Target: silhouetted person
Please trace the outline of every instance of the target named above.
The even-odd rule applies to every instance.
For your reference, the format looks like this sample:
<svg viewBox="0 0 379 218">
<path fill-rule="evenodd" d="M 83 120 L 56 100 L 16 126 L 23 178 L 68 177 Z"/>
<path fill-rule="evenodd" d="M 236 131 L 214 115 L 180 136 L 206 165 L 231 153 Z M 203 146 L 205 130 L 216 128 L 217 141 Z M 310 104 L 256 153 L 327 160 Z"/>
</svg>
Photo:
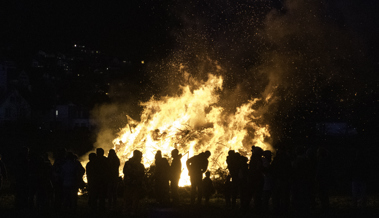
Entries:
<svg viewBox="0 0 379 218">
<path fill-rule="evenodd" d="M 262 208 L 262 199 L 264 182 L 263 169 L 263 165 L 262 160 L 263 150 L 259 147 L 252 146 L 252 155 L 250 159 L 249 166 L 249 172 L 248 183 L 249 189 L 248 191 L 250 195 L 250 199 L 252 198 L 254 202 L 254 208 L 257 213 L 260 213 Z M 244 209 L 248 209 L 248 205 L 244 205 Z"/>
<path fill-rule="evenodd" d="M 35 153 L 31 152 L 29 160 L 29 174 L 28 195 L 28 206 L 30 209 L 34 209 L 36 200 L 37 192 L 41 187 L 40 187 L 42 180 L 41 182 L 42 173 L 41 168 L 43 163 L 43 159 Z"/>
<path fill-rule="evenodd" d="M 75 211 L 77 206 L 77 197 L 78 189 L 80 184 L 79 183 L 80 179 L 84 176 L 85 170 L 81 164 L 77 159 L 77 156 L 71 152 L 68 152 L 67 155 L 65 163 L 62 166 L 62 171 L 61 171 L 63 182 L 63 188 L 64 192 L 63 197 L 63 205 L 65 209 L 69 209 L 70 210 Z"/>
<path fill-rule="evenodd" d="M 224 195 L 226 206 L 229 207 L 231 206 L 232 190 L 232 183 L 231 179 L 232 179 L 231 175 L 227 175 L 227 176 L 224 183 Z"/>
<path fill-rule="evenodd" d="M 318 191 L 317 188 L 318 185 L 316 184 L 317 182 L 315 178 L 316 178 L 317 164 L 317 154 L 318 146 L 317 146 L 313 144 L 307 149 L 305 153 L 307 158 L 308 158 L 310 166 L 309 173 L 313 179 L 310 183 L 310 205 L 312 206 L 316 206 L 316 196 Z"/>
<path fill-rule="evenodd" d="M 171 151 L 171 155 L 173 159 L 170 167 L 170 171 L 171 189 L 172 199 L 174 204 L 178 204 L 179 202 L 179 192 L 178 194 L 180 176 L 181 174 L 182 166 L 181 162 L 182 154 L 179 154 L 179 153 L 178 149 L 174 149 Z"/>
<path fill-rule="evenodd" d="M 263 152 L 263 155 L 262 160 L 264 179 L 263 193 L 262 204 L 262 209 L 266 212 L 268 212 L 269 208 L 269 201 L 271 197 L 273 186 L 272 172 L 271 165 L 271 161 L 272 155 L 271 151 L 267 150 Z"/>
<path fill-rule="evenodd" d="M 207 176 L 203 179 L 202 183 L 203 189 L 203 194 L 205 201 L 206 204 L 210 203 L 209 202 L 210 197 L 214 194 L 215 190 L 213 184 L 213 183 L 210 177 L 210 172 L 208 171 L 204 174 Z"/>
<path fill-rule="evenodd" d="M 293 205 L 296 213 L 300 216 L 307 216 L 310 211 L 311 188 L 312 176 L 310 171 L 311 165 L 308 158 L 305 154 L 305 149 L 299 146 L 296 150 L 296 157 L 293 162 L 293 174 L 292 195 Z"/>
<path fill-rule="evenodd" d="M 356 208 L 364 208 L 366 207 L 367 199 L 367 183 L 370 177 L 371 171 L 371 165 L 369 161 L 368 156 L 365 152 L 361 151 L 357 151 L 351 167 L 352 189 L 352 194 L 353 206 Z"/>
<path fill-rule="evenodd" d="M 117 200 L 117 190 L 119 179 L 119 173 L 120 161 L 114 149 L 111 149 L 109 150 L 108 159 L 110 170 L 110 174 L 108 188 L 108 199 L 109 207 L 111 208 L 116 206 Z"/>
<path fill-rule="evenodd" d="M 333 178 L 331 162 L 330 157 L 327 150 L 324 148 L 320 147 L 317 151 L 317 156 L 316 175 L 315 177 L 316 181 L 317 193 L 321 203 L 322 209 L 324 213 L 328 212 L 329 208 L 329 187 L 331 183 Z"/>
<path fill-rule="evenodd" d="M 160 150 L 158 150 L 155 156 L 155 170 L 154 174 L 155 182 L 155 190 L 157 202 L 161 204 L 164 203 L 168 203 L 169 201 L 169 173 L 170 167 L 168 162 L 166 158 L 163 158 Z"/>
<path fill-rule="evenodd" d="M 0 195 L 1 197 L 1 192 L 3 185 L 3 183 L 6 179 L 7 181 L 8 176 L 7 178 L 7 170 L 5 165 L 3 161 L 2 162 L 2 157 L 0 153 Z"/>
<path fill-rule="evenodd" d="M 276 155 L 271 164 L 271 169 L 273 181 L 272 200 L 274 214 L 279 215 L 286 215 L 288 212 L 290 204 L 290 195 L 292 175 L 292 167 L 291 160 L 288 153 L 283 148 L 279 148 L 276 153 Z"/>
<path fill-rule="evenodd" d="M 15 203 L 17 210 L 20 210 L 27 209 L 28 204 L 29 182 L 29 148 L 25 147 L 22 147 L 20 152 L 19 153 L 17 162 L 16 160 L 15 171 L 15 180 L 16 196 Z"/>
<path fill-rule="evenodd" d="M 95 164 L 96 160 L 96 153 L 90 153 L 88 157 L 89 157 L 89 161 L 86 165 L 87 184 L 88 190 L 88 203 L 91 210 L 93 211 L 95 210 L 97 205 L 96 190 L 96 168 Z"/>
<path fill-rule="evenodd" d="M 239 153 L 235 153 L 234 150 L 230 150 L 228 153 L 227 160 L 226 158 L 227 167 L 230 173 L 232 179 L 231 183 L 232 187 L 231 193 L 232 195 L 232 199 L 231 204 L 233 208 L 236 206 L 236 201 L 237 197 L 240 192 L 240 188 L 241 182 L 239 177 L 240 169 L 240 157 Z"/>
<path fill-rule="evenodd" d="M 208 165 L 208 158 L 210 157 L 211 153 L 208 151 L 201 153 L 188 159 L 186 163 L 188 170 L 190 178 L 191 184 L 191 204 L 195 203 L 195 198 L 197 192 L 197 203 L 201 205 L 202 195 L 202 181 L 203 173 L 207 171 Z"/>
<path fill-rule="evenodd" d="M 237 153 L 235 153 L 239 155 L 237 156 L 239 168 L 238 177 L 240 194 L 241 208 L 242 210 L 246 210 L 249 204 L 251 196 L 249 192 L 250 189 L 249 176 L 248 158 Z"/>
<path fill-rule="evenodd" d="M 75 191 L 76 193 L 74 196 L 74 209 L 76 209 L 77 205 L 78 197 L 77 192 L 78 194 L 79 189 L 82 189 L 83 190 L 85 186 L 85 182 L 83 181 L 83 177 L 85 173 L 85 169 L 79 160 L 77 155 L 75 153 L 74 156 L 74 161 L 77 166 L 76 179 Z"/>
<path fill-rule="evenodd" d="M 139 202 L 142 196 L 143 188 L 144 171 L 145 171 L 144 165 L 141 163 L 142 159 L 142 153 L 138 150 L 134 150 L 133 157 L 126 161 L 123 170 L 124 175 L 125 193 L 124 197 L 125 203 L 125 212 L 129 213 L 134 214 L 136 213 L 139 205 Z"/>
<path fill-rule="evenodd" d="M 29 204 L 30 208 L 34 208 L 34 206 L 37 206 L 37 210 L 42 211 L 48 208 L 51 198 L 52 194 L 52 185 L 51 181 L 52 177 L 52 165 L 45 154 L 45 157 L 40 155 L 34 154 L 30 160 L 29 165 L 30 172 L 29 177 Z M 44 161 L 46 157 L 47 161 Z"/>
<path fill-rule="evenodd" d="M 44 208 L 48 208 L 52 206 L 53 196 L 53 186 L 52 181 L 53 177 L 52 172 L 52 165 L 47 153 L 45 153 L 41 156 L 43 160 L 42 181 L 42 189 L 40 193 L 41 193 L 41 199 L 42 209 Z"/>
<path fill-rule="evenodd" d="M 100 210 L 104 210 L 105 208 L 105 200 L 107 196 L 108 185 L 110 174 L 110 170 L 109 163 L 107 159 L 104 155 L 104 150 L 101 148 L 97 148 L 96 151 L 95 167 L 96 174 L 94 182 L 94 188 L 96 201 L 97 203 L 96 204 Z"/>
<path fill-rule="evenodd" d="M 54 198 L 54 209 L 57 211 L 61 209 L 63 197 L 63 184 L 62 171 L 62 167 L 66 160 L 66 153 L 67 153 L 66 149 L 62 148 L 59 148 L 54 154 L 54 158 L 55 160 L 53 166 L 53 178 Z"/>
</svg>

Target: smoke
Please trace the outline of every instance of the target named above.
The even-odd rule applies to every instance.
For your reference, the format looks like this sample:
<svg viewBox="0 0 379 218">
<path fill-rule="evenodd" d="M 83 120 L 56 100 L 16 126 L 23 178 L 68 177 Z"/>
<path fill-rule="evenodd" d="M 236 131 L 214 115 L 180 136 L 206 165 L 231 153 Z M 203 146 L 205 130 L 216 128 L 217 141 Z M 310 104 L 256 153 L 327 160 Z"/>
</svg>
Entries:
<svg viewBox="0 0 379 218">
<path fill-rule="evenodd" d="M 357 87 L 354 87 L 357 67 L 362 66 L 364 55 L 361 49 L 365 47 L 351 30 L 337 23 L 330 13 L 330 5 L 323 1 L 313 2 L 293 0 L 288 0 L 281 11 L 273 10 L 266 16 L 261 34 L 266 43 L 270 45 L 266 51 L 261 54 L 262 63 L 251 71 L 252 75 L 258 73 L 267 76 L 268 82 L 263 94 L 263 98 L 272 92 L 275 99 L 270 106 L 266 107 L 268 113 L 265 113 L 265 118 L 276 130 L 277 135 L 297 130 L 292 127 L 302 122 L 305 125 L 312 125 L 312 122 L 319 122 L 332 116 L 336 119 L 345 119 L 350 115 L 346 111 L 348 100 L 354 98 Z M 332 114 L 329 110 L 337 110 Z M 294 118 L 284 118 L 291 116 Z"/>
<path fill-rule="evenodd" d="M 172 96 L 180 94 L 180 87 L 186 84 L 196 87 L 196 81 L 205 81 L 209 73 L 224 76 L 224 88 L 220 95 L 219 105 L 225 108 L 225 113 L 234 113 L 237 107 L 254 98 L 262 99 L 254 105 L 255 117 L 262 117 L 262 124 L 270 124 L 274 136 L 283 137 L 283 132 L 291 132 L 291 124 L 301 118 L 295 117 L 300 113 L 304 122 L 324 116 L 322 108 L 331 102 L 325 102 L 324 98 L 343 99 L 352 99 L 356 89 L 345 84 L 353 84 L 356 74 L 355 69 L 361 65 L 364 54 L 364 46 L 349 25 L 341 24 L 333 13 L 338 9 L 344 15 L 351 15 L 352 3 L 343 8 L 339 7 L 338 1 L 312 1 L 288 0 L 281 3 L 277 1 L 224 0 L 210 1 L 187 1 L 173 0 L 170 7 L 163 5 L 168 17 L 174 25 L 168 32 L 168 36 L 175 42 L 167 47 L 168 56 L 152 58 L 145 69 L 149 82 L 137 84 L 135 82 L 129 86 L 127 81 L 121 86 L 123 91 L 115 84 L 110 98 L 119 103 L 99 106 L 94 109 L 93 116 L 101 123 L 95 147 L 111 148 L 111 143 L 117 131 L 128 122 L 125 115 L 129 114 L 133 119 L 138 119 L 141 108 L 138 104 L 139 97 L 154 96 L 158 99 L 162 96 Z M 192 125 L 197 126 L 208 125 L 200 119 Z M 331 87 L 338 87 L 339 92 L 330 94 Z M 347 107 L 348 102 L 340 107 Z"/>
<path fill-rule="evenodd" d="M 265 123 L 269 123 L 276 136 L 296 131 L 292 128 L 297 123 L 311 123 L 334 116 L 337 119 L 345 119 L 352 114 L 344 109 L 353 104 L 354 96 L 360 84 L 356 82 L 358 68 L 364 67 L 366 46 L 355 31 L 352 19 L 353 9 L 359 3 L 352 1 L 343 4 L 339 1 L 312 1 L 288 0 L 276 5 L 274 1 L 195 1 L 190 5 L 183 3 L 173 9 L 181 20 L 181 28 L 171 32 L 176 41 L 176 46 L 163 64 L 151 65 L 152 78 L 162 87 L 169 87 L 160 90 L 163 95 L 170 95 L 175 93 L 180 85 L 188 82 L 183 75 L 188 74 L 193 78 L 204 80 L 208 73 L 222 75 L 225 79 L 223 91 L 220 96 L 219 105 L 226 108 L 225 113 L 233 113 L 237 107 L 253 97 L 263 99 L 255 105 L 256 116 L 262 116 Z"/>
</svg>

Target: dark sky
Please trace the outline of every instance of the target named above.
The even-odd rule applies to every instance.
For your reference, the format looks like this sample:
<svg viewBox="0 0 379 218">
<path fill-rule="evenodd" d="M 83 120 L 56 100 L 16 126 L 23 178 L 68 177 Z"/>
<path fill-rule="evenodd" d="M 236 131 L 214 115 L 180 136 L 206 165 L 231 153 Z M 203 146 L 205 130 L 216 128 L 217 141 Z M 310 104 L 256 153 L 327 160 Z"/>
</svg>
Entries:
<svg viewBox="0 0 379 218">
<path fill-rule="evenodd" d="M 126 55 L 137 54 L 141 51 L 149 52 L 155 44 L 159 44 L 166 43 L 168 28 L 172 28 L 175 23 L 171 24 L 163 1 L 156 1 L 153 5 L 152 1 L 148 1 L 144 0 L 140 1 L 123 1 L 113 4 L 104 1 L 101 3 L 95 3 L 92 1 L 75 1 L 71 0 L 65 1 L 36 1 L 14 0 L 0 3 L 1 11 L 1 45 L 6 45 L 11 44 L 17 47 L 23 47 L 27 49 L 34 49 L 38 48 L 55 50 L 76 43 L 81 43 L 96 49 L 106 50 L 117 55 Z"/>
<path fill-rule="evenodd" d="M 171 36 L 173 30 L 178 30 L 183 27 L 184 15 L 190 17 L 194 14 L 211 19 L 216 16 L 220 18 L 221 13 L 233 11 L 234 5 L 240 4 L 247 8 L 264 4 L 274 7 L 280 8 L 282 1 L 278 0 L 242 0 L 230 1 L 226 0 L 210 1 L 150 0 L 139 0 L 119 1 L 112 3 L 104 1 L 100 3 L 86 0 L 82 1 L 69 0 L 65 1 L 53 1 L 41 0 L 37 1 L 17 0 L 5 0 L 0 3 L 1 46 L 12 44 L 11 45 L 34 49 L 38 48 L 53 49 L 76 43 L 81 43 L 98 49 L 107 50 L 119 55 L 135 55 L 139 53 L 163 52 L 165 46 L 170 46 L 175 39 Z M 351 0 L 356 3 L 353 8 L 344 9 L 344 1 L 334 0 L 329 3 L 329 13 L 343 25 L 350 23 L 356 30 L 368 35 L 368 40 L 372 40 L 370 35 L 374 35 L 378 32 L 376 27 L 378 23 L 376 9 L 378 5 L 377 1 L 369 0 Z M 227 23 L 227 19 L 220 22 Z M 264 9 L 258 9 L 265 13 Z"/>
<path fill-rule="evenodd" d="M 153 73 L 149 77 L 155 87 L 165 87 L 160 90 L 154 89 L 154 92 L 170 93 L 165 88 L 180 84 L 170 72 L 170 66 L 180 63 L 187 64 L 195 76 L 204 65 L 204 61 L 209 57 L 219 62 L 226 71 L 225 75 L 226 85 L 231 89 L 241 89 L 246 95 L 239 101 L 233 98 L 237 105 L 251 96 L 261 94 L 274 80 L 281 81 L 277 85 L 278 96 L 281 100 L 272 111 L 276 115 L 270 118 L 272 123 L 279 117 L 288 117 L 288 112 L 278 109 L 291 108 L 291 113 L 296 117 L 299 111 L 312 111 L 304 117 L 332 119 L 366 115 L 366 120 L 370 120 L 377 107 L 379 58 L 377 50 L 379 35 L 378 0 L 327 0 L 323 1 L 273 0 L 131 0 L 114 2 L 79 0 L 54 1 L 48 0 L 31 1 L 27 0 L 6 0 L 0 2 L 0 49 L 5 50 L 9 48 L 32 56 L 38 49 L 50 52 L 63 51 L 76 43 L 123 58 L 140 60 L 153 59 L 156 64 L 146 69 Z M 322 111 L 315 117 L 312 108 Z M 371 107 L 370 112 L 365 113 L 365 107 Z M 299 124 L 304 121 L 298 118 Z"/>
<path fill-rule="evenodd" d="M 232 10 L 221 6 L 230 4 L 230 1 L 208 1 L 154 0 L 139 0 L 119 1 L 115 3 L 103 2 L 99 3 L 91 1 L 76 1 L 72 0 L 62 1 L 50 1 L 44 0 L 34 1 L 18 0 L 10 1 L 6 0 L 0 3 L 1 11 L 1 45 L 12 45 L 29 49 L 57 49 L 75 43 L 82 43 L 98 49 L 109 51 L 118 55 L 137 55 L 138 53 L 161 52 L 168 46 L 175 40 L 172 36 L 172 31 L 178 30 L 183 27 L 183 16 L 191 17 L 198 12 L 203 17 L 216 17 L 226 10 Z M 254 1 L 238 0 L 235 4 L 242 3 L 250 5 L 258 4 Z M 278 0 L 273 1 L 262 1 L 269 5 L 280 4 Z"/>
</svg>

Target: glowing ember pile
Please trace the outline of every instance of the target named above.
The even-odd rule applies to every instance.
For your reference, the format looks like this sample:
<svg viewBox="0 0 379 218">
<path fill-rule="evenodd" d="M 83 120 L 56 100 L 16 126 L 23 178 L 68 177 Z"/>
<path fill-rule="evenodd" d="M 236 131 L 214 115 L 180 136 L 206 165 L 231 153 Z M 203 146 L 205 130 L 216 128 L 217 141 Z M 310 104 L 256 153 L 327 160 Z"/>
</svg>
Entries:
<svg viewBox="0 0 379 218">
<path fill-rule="evenodd" d="M 144 107 L 139 123 L 128 116 L 128 124 L 119 132 L 119 136 L 113 141 L 114 148 L 121 160 L 121 168 L 126 160 L 132 156 L 133 150 L 137 149 L 143 152 L 143 164 L 147 167 L 154 163 L 154 157 L 157 150 L 161 150 L 164 156 L 169 157 L 172 149 L 176 148 L 183 154 L 182 163 L 183 169 L 179 185 L 184 186 L 190 184 L 185 162 L 190 157 L 204 151 L 209 150 L 212 154 L 209 160 L 209 169 L 214 170 L 227 167 L 225 162 L 227 154 L 230 149 L 236 150 L 245 155 L 251 155 L 251 146 L 255 145 L 269 150 L 269 145 L 264 143 L 265 138 L 270 137 L 268 129 L 268 125 L 260 126 L 255 123 L 259 118 L 253 116 L 254 111 L 252 107 L 259 99 L 250 100 L 246 103 L 237 108 L 234 114 L 226 114 L 223 108 L 217 105 L 220 97 L 218 93 L 222 90 L 223 80 L 221 76 L 216 76 L 209 74 L 207 82 L 196 82 L 196 88 L 188 86 L 181 87 L 182 94 L 180 96 L 168 97 L 163 97 L 159 100 L 152 98 L 148 102 L 140 103 Z"/>
</svg>

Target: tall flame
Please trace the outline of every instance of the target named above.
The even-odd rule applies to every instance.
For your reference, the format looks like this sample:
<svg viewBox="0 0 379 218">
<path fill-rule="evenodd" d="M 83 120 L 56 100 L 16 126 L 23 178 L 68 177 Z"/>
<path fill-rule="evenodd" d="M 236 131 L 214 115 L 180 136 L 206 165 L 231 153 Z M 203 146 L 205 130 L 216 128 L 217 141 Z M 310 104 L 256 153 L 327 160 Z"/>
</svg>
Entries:
<svg viewBox="0 0 379 218">
<path fill-rule="evenodd" d="M 258 146 L 264 149 L 269 149 L 269 145 L 265 143 L 265 138 L 270 137 L 268 129 L 268 125 L 258 125 L 255 121 L 260 117 L 254 117 L 252 106 L 261 99 L 253 99 L 237 108 L 235 114 L 226 114 L 224 108 L 217 106 L 220 98 L 219 91 L 223 90 L 223 77 L 209 74 L 207 82 L 197 82 L 196 89 L 188 85 L 181 87 L 181 95 L 172 97 L 164 97 L 158 100 L 153 97 L 148 101 L 140 104 L 144 107 L 139 123 L 128 116 L 128 122 L 124 128 L 118 133 L 118 137 L 113 140 L 114 148 L 123 163 L 132 156 L 133 150 L 137 149 L 143 152 L 143 164 L 147 167 L 153 164 L 156 151 L 161 150 L 163 155 L 168 156 L 174 148 L 178 149 L 180 153 L 184 154 L 182 158 L 182 164 L 183 168 L 179 185 L 184 186 L 190 184 L 185 162 L 190 157 L 204 151 L 208 150 L 212 153 L 209 162 L 209 169 L 214 170 L 227 167 L 225 162 L 228 150 L 235 150 L 245 155 L 251 155 L 250 149 L 252 145 Z"/>
</svg>

